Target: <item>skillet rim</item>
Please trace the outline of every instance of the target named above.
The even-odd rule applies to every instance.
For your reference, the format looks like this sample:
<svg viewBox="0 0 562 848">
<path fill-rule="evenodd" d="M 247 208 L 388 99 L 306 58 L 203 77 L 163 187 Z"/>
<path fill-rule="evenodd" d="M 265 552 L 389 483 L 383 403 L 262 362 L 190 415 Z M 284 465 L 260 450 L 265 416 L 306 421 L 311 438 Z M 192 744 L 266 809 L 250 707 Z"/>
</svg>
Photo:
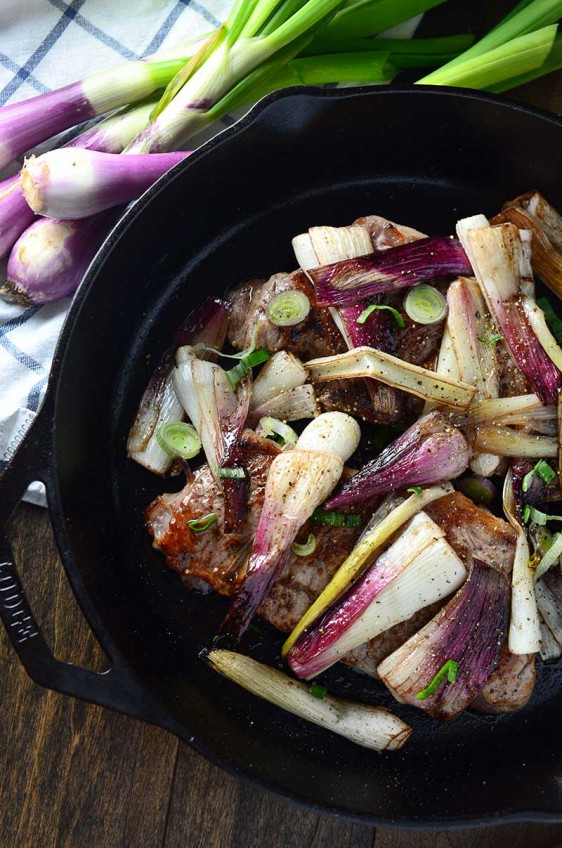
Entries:
<svg viewBox="0 0 562 848">
<path fill-rule="evenodd" d="M 151 201 L 185 170 L 214 152 L 215 148 L 250 129 L 263 113 L 278 101 L 291 97 L 312 97 L 319 100 L 347 99 L 361 97 L 418 97 L 431 96 L 446 97 L 455 102 L 469 100 L 535 117 L 562 130 L 562 118 L 547 111 L 503 96 L 454 87 L 396 85 L 391 87 L 367 86 L 343 89 L 323 89 L 312 86 L 295 86 L 272 93 L 261 100 L 230 127 L 224 129 L 160 178 L 136 201 L 129 206 L 112 228 L 90 264 L 65 319 L 55 350 L 45 398 L 38 413 L 38 419 L 43 410 L 52 407 L 51 422 L 56 425 L 58 402 L 59 378 L 64 368 L 67 344 L 72 335 L 75 321 L 87 304 L 88 295 L 97 276 L 103 271 L 104 263 L 121 238 Z M 251 785 L 257 785 L 304 808 L 313 810 L 317 813 L 333 815 L 371 826 L 398 829 L 428 830 L 473 828 L 525 821 L 541 823 L 562 821 L 562 804 L 558 812 L 530 809 L 501 813 L 492 819 L 470 818 L 440 819 L 425 821 L 409 818 L 392 819 L 360 813 L 353 814 L 335 805 L 309 801 L 258 776 L 252 776 L 210 748 L 204 741 L 191 735 L 186 727 L 172 718 L 163 704 L 155 703 L 161 712 L 160 717 L 153 715 L 143 719 L 173 732 L 213 763 L 228 773 Z M 65 571 L 88 624 L 104 649 L 108 643 L 107 635 L 97 619 L 95 600 L 85 589 L 79 575 L 68 569 L 65 562 Z M 67 534 L 60 502 L 59 480 L 55 464 L 54 485 L 50 507 L 53 529 L 58 541 Z M 111 659 L 125 665 L 129 673 L 136 678 L 136 673 L 122 657 L 118 650 L 106 650 Z"/>
</svg>

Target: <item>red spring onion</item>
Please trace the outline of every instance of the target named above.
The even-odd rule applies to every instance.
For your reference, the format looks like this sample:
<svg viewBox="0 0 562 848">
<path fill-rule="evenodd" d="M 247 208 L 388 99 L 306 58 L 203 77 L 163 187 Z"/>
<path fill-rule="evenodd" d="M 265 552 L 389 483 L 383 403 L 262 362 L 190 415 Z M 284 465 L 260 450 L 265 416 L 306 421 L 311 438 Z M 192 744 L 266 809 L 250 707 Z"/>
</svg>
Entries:
<svg viewBox="0 0 562 848">
<path fill-rule="evenodd" d="M 2 295 L 27 305 L 47 303 L 72 294 L 78 286 L 97 251 L 115 221 L 114 213 L 108 212 L 80 221 L 63 221 L 56 219 L 41 219 L 32 224 L 19 238 L 13 248 L 8 261 L 6 286 L 1 291 Z"/>
<path fill-rule="evenodd" d="M 148 122 L 153 103 L 148 102 L 133 107 L 111 116 L 98 124 L 82 133 L 68 143 L 64 148 L 79 148 L 119 154 L 136 133 Z M 24 197 L 17 174 L 0 184 L 0 259 L 8 254 L 19 237 L 33 222 L 35 217 Z"/>
<path fill-rule="evenodd" d="M 396 499 L 390 498 L 380 506 L 351 553 L 342 564 L 328 585 L 309 608 L 295 627 L 283 646 L 283 655 L 287 654 L 302 634 L 312 626 L 350 586 L 353 581 L 358 578 L 380 553 L 387 543 L 412 517 L 434 501 L 453 492 L 449 482 L 423 490 L 396 504 Z"/>
<path fill-rule="evenodd" d="M 437 718 L 450 719 L 462 712 L 483 688 L 487 679 L 496 667 L 507 629 L 509 588 L 506 576 L 476 559 L 472 565 L 468 579 L 453 598 L 427 625 L 381 663 L 377 670 L 382 680 L 397 699 L 422 709 Z M 434 693 L 423 699 L 418 697 L 429 685 L 448 660 L 454 660 L 458 667 L 455 682 L 444 680 Z"/>
<path fill-rule="evenodd" d="M 527 275 L 527 255 L 518 228 L 512 224 L 502 224 L 494 227 L 486 226 L 467 228 L 467 221 L 460 221 L 456 228 L 471 259 L 478 282 L 514 361 L 521 372 L 526 376 L 534 391 L 544 403 L 555 403 L 562 380 L 562 375 L 541 346 L 532 328 L 523 306 L 521 285 L 523 277 Z"/>
<path fill-rule="evenodd" d="M 385 494 L 412 486 L 433 484 L 445 479 L 452 479 L 463 473 L 468 465 L 469 454 L 466 442 L 460 431 L 448 423 L 439 412 L 431 412 L 418 421 L 342 486 L 338 493 L 328 501 L 327 508 L 332 509 L 363 501 L 378 494 Z"/>
<path fill-rule="evenodd" d="M 188 156 L 189 152 L 178 152 L 132 156 L 125 156 L 88 150 L 62 148 L 26 159 L 19 178 L 25 199 L 35 213 L 51 218 L 74 219 L 84 218 L 113 207 L 125 204 L 137 198 L 161 176 Z"/>
<path fill-rule="evenodd" d="M 172 377 L 174 354 L 174 347 L 190 343 L 222 347 L 226 331 L 228 312 L 226 303 L 218 299 L 208 298 L 193 310 L 173 335 L 173 346 L 165 351 L 151 377 L 142 397 L 136 416 L 129 433 L 127 448 L 129 456 L 141 465 L 158 474 L 165 474 L 171 463 L 171 458 L 159 445 L 157 435 L 160 428 L 168 422 L 180 419 L 183 415 L 183 408 L 175 393 Z M 210 359 L 214 354 L 206 354 Z"/>
<path fill-rule="evenodd" d="M 294 449 L 278 454 L 271 465 L 267 480 L 263 507 L 243 583 L 232 603 L 222 627 L 223 632 L 238 640 L 248 627 L 253 616 L 285 562 L 287 554 L 301 527 L 330 493 L 340 478 L 346 461 L 356 449 L 360 438 L 359 425 L 350 416 L 339 412 L 328 412 L 316 418 L 304 429 Z"/>
<path fill-rule="evenodd" d="M 379 294 L 429 281 L 439 276 L 454 275 L 472 275 L 472 267 L 459 241 L 454 238 L 436 236 L 420 239 L 363 257 L 356 258 L 310 270 L 309 274 L 315 285 L 319 304 L 343 306 L 365 300 Z"/>
<path fill-rule="evenodd" d="M 111 111 L 144 98 L 166 85 L 184 63 L 184 58 L 159 61 L 144 60 L 126 63 L 116 68 L 96 74 L 62 88 L 0 109 L 0 168 L 38 144 L 64 130 L 91 118 Z"/>
<path fill-rule="evenodd" d="M 340 600 L 307 632 L 293 646 L 288 656 L 288 663 L 295 674 L 303 679 L 313 677 L 344 657 L 347 653 L 398 623 L 407 619 L 422 608 L 439 600 L 459 588 L 466 577 L 466 570 L 462 562 L 445 540 L 443 531 L 424 512 L 417 514 L 397 539 L 375 562 Z"/>
</svg>

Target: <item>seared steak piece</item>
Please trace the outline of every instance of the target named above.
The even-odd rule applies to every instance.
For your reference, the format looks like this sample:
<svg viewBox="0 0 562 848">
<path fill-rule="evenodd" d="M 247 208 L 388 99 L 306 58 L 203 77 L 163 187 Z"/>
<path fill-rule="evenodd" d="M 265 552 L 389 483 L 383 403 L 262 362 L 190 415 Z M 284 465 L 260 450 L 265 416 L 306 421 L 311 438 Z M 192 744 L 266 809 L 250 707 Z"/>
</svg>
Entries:
<svg viewBox="0 0 562 848">
<path fill-rule="evenodd" d="M 515 530 L 504 520 L 476 506 L 463 494 L 456 492 L 432 503 L 426 509 L 427 514 L 444 530 L 447 541 L 465 563 L 469 563 L 473 560 L 479 560 L 507 575 L 511 574 L 517 537 Z"/>
<path fill-rule="evenodd" d="M 299 270 L 291 273 L 277 273 L 267 280 L 252 280 L 238 285 L 231 289 L 227 297 L 231 308 L 227 333 L 229 341 L 236 349 L 243 350 L 249 347 L 257 328 L 256 347 L 264 347 L 271 353 L 284 349 L 305 360 L 332 355 L 347 350 L 346 345 L 327 308 L 316 306 L 313 286 L 303 272 Z M 310 300 L 312 308 L 306 320 L 292 327 L 278 327 L 271 323 L 267 316 L 267 307 L 272 298 L 282 291 L 299 290 L 304 292 Z"/>
<path fill-rule="evenodd" d="M 496 354 L 499 372 L 499 397 L 512 397 L 527 394 L 533 392 L 526 377 L 517 367 L 513 361 L 505 344 L 499 342 L 496 346 Z"/>
<path fill-rule="evenodd" d="M 513 712 L 523 708 L 528 702 L 535 686 L 535 655 L 513 655 L 505 649 L 501 653 L 498 666 L 489 678 L 483 690 L 471 705 L 481 712 L 495 714 L 507 712 Z"/>
<path fill-rule="evenodd" d="M 229 596 L 233 594 L 243 576 L 246 555 L 253 540 L 263 505 L 265 484 L 272 460 L 280 451 L 272 441 L 259 438 L 251 431 L 245 431 L 241 449 L 250 478 L 249 507 L 245 522 L 238 533 L 224 534 L 222 495 L 206 464 L 200 467 L 181 492 L 171 495 L 162 495 L 149 506 L 145 515 L 148 529 L 153 537 L 155 547 L 165 554 L 168 566 L 187 577 L 204 580 L 220 593 Z M 281 630 L 291 630 L 304 611 L 317 596 L 352 549 L 361 529 L 334 528 L 309 521 L 300 532 L 297 541 L 306 541 L 309 533 L 314 532 L 318 544 L 314 556 L 300 557 L 291 553 L 285 571 L 262 608 L 265 617 Z M 195 533 L 189 527 L 189 522 L 215 512 L 218 521 L 203 533 Z M 285 596 L 291 594 L 290 604 Z"/>
<path fill-rule="evenodd" d="M 426 237 L 424 234 L 412 228 L 403 225 L 397 224 L 383 217 L 375 215 L 371 215 L 356 219 L 353 223 L 364 228 L 369 232 L 373 245 L 375 251 L 382 250 L 402 244 L 411 242 Z"/>
</svg>

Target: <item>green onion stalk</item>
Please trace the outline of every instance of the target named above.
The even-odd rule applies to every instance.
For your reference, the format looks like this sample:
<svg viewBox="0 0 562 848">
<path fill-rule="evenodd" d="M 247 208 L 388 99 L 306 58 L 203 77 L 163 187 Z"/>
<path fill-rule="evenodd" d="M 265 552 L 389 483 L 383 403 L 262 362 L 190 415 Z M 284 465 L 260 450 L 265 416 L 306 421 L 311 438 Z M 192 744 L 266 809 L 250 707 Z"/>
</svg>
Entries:
<svg viewBox="0 0 562 848">
<path fill-rule="evenodd" d="M 314 30 L 335 12 L 342 0 L 311 0 L 299 5 L 285 21 L 282 17 L 283 10 L 291 3 L 287 0 L 280 4 L 274 0 L 264 0 L 256 4 L 237 0 L 224 27 L 214 36 L 202 63 L 192 62 L 189 71 L 189 76 L 182 87 L 160 113 L 156 114 L 150 125 L 128 147 L 128 152 L 145 153 L 176 149 L 208 122 L 207 112 L 235 85 L 259 66 L 308 32 Z M 265 26 L 273 13 L 281 15 L 279 26 L 271 31 Z"/>
</svg>

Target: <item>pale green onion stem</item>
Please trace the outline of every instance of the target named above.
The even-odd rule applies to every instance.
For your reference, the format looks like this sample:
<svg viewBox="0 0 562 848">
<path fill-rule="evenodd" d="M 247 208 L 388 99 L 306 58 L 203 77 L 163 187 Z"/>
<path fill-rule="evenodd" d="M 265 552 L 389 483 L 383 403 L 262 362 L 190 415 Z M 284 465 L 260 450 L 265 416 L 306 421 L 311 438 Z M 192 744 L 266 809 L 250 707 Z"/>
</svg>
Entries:
<svg viewBox="0 0 562 848">
<path fill-rule="evenodd" d="M 452 60 L 445 66 L 424 78 L 423 83 L 441 84 L 441 78 L 434 80 L 434 75 L 446 74 L 456 66 L 503 46 L 519 38 L 549 25 L 557 22 L 561 15 L 560 0 L 532 0 L 532 2 L 521 3 L 481 39 L 466 51 Z"/>
<path fill-rule="evenodd" d="M 212 650 L 208 656 L 208 662 L 215 670 L 253 694 L 266 700 L 283 709 L 334 732 L 360 745 L 375 750 L 391 750 L 400 748 L 407 740 L 411 733 L 411 728 L 401 720 L 386 710 L 369 705 L 353 703 L 328 695 L 322 698 L 310 691 L 309 685 L 297 681 L 279 671 L 240 654 L 224 650 Z"/>
<path fill-rule="evenodd" d="M 446 85 L 454 85 L 463 87 L 482 88 L 488 87 L 514 76 L 540 67 L 547 58 L 553 44 L 557 29 L 555 24 L 524 35 L 485 53 L 467 59 L 462 56 L 445 66 L 418 80 L 417 84 Z"/>
</svg>

